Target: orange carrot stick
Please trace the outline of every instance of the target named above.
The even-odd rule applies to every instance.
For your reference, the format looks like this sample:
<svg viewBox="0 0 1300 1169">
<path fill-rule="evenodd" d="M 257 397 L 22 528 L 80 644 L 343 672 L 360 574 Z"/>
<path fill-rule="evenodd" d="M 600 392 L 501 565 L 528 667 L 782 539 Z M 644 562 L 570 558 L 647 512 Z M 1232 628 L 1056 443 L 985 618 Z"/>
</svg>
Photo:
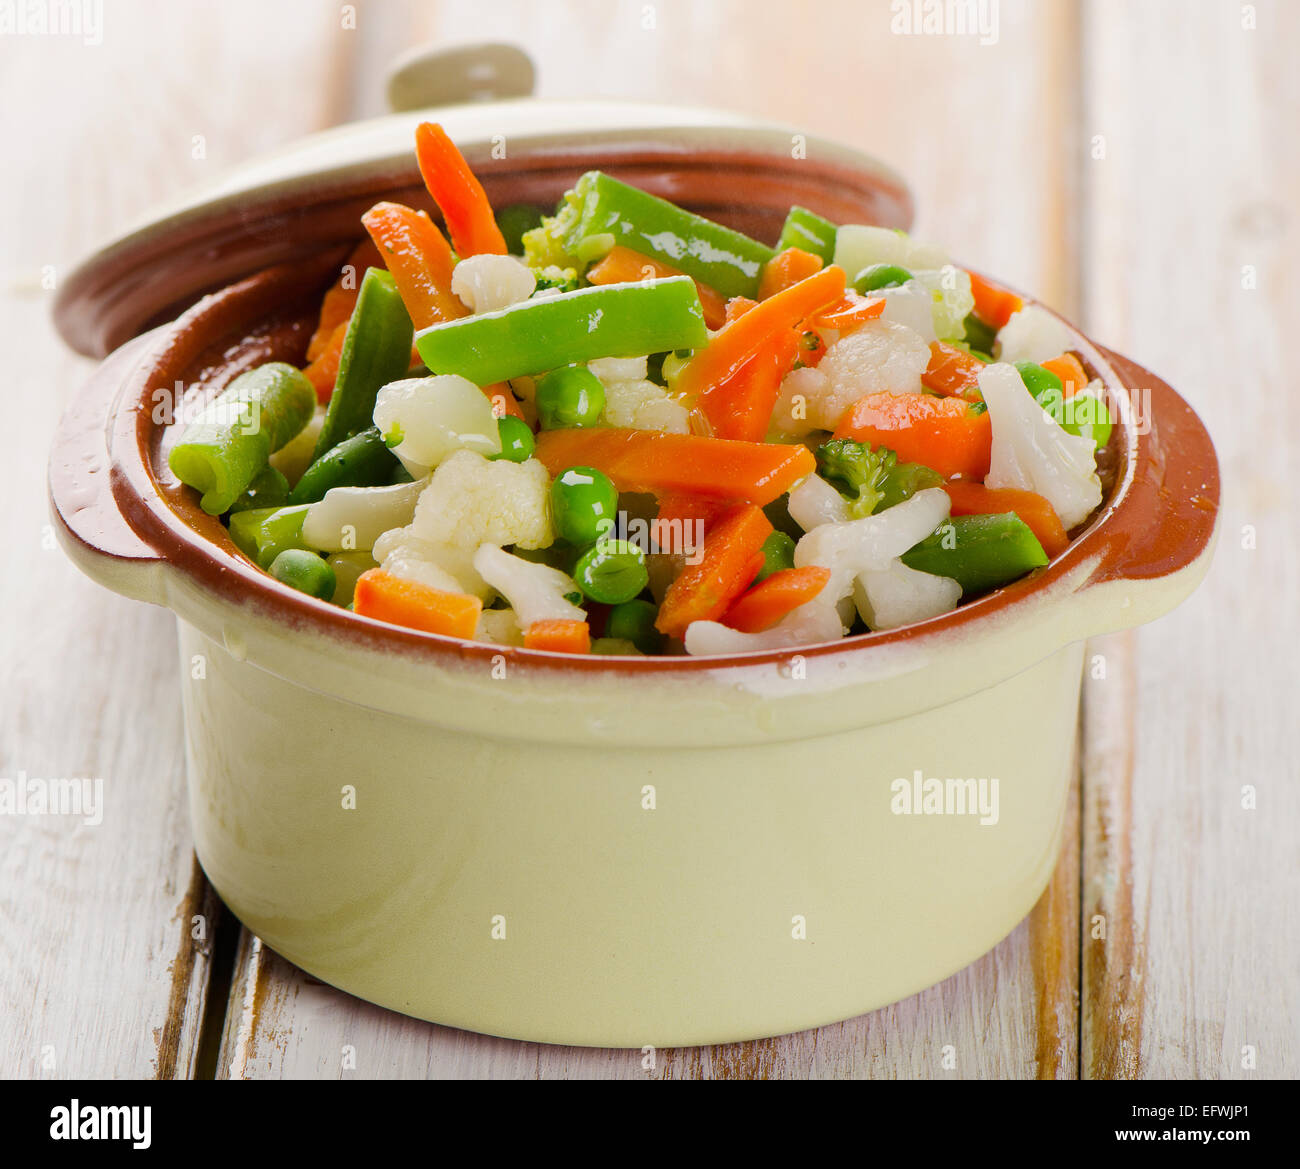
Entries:
<svg viewBox="0 0 1300 1169">
<path fill-rule="evenodd" d="M 820 257 L 795 247 L 790 247 L 779 253 L 765 264 L 761 273 L 758 294 L 759 300 L 764 300 L 810 276 L 822 269 L 823 263 Z"/>
<path fill-rule="evenodd" d="M 767 434 L 773 410 L 780 394 L 781 381 L 790 370 L 799 351 L 800 334 L 786 327 L 775 332 L 761 348 L 724 381 L 706 389 L 699 399 L 699 406 L 708 421 L 713 435 L 719 438 L 761 442 Z"/>
<path fill-rule="evenodd" d="M 656 620 L 656 628 L 669 636 L 681 638 L 690 623 L 697 620 L 718 620 L 749 585 L 761 569 L 763 562 L 762 545 L 773 529 L 761 509 L 751 504 L 741 504 L 731 508 L 718 519 L 706 538 L 698 563 L 688 564 L 668 588 Z"/>
<path fill-rule="evenodd" d="M 324 350 L 334 329 L 349 319 L 357 301 L 361 282 L 368 268 L 381 266 L 381 260 L 372 240 L 367 238 L 356 247 L 345 262 L 339 276 L 323 298 L 317 327 L 309 343 L 306 355 L 308 362 L 314 361 Z"/>
<path fill-rule="evenodd" d="M 977 317 L 997 329 L 1001 329 L 1007 322 L 1012 314 L 1023 307 L 1023 300 L 1015 294 L 982 278 L 973 272 L 969 272 L 972 290 L 975 300 L 974 312 Z"/>
<path fill-rule="evenodd" d="M 328 402 L 333 392 L 340 364 L 343 346 L 350 320 L 350 316 L 336 326 L 317 356 L 302 371 L 316 390 L 318 402 Z"/>
<path fill-rule="evenodd" d="M 864 396 L 847 410 L 835 432 L 836 438 L 849 438 L 894 450 L 901 462 L 920 462 L 946 477 L 961 475 L 982 480 L 989 468 L 991 452 L 991 424 L 988 412 L 972 413 L 971 404 L 960 398 L 943 398 L 922 394 L 894 394 L 883 391 Z"/>
<path fill-rule="evenodd" d="M 563 619 L 551 619 L 533 622 L 524 631 L 524 648 L 554 652 L 582 654 L 591 652 L 590 628 L 586 621 Z"/>
<path fill-rule="evenodd" d="M 1069 398 L 1086 386 L 1089 380 L 1081 363 L 1073 353 L 1067 352 L 1060 356 L 1042 364 L 1043 368 L 1055 374 L 1063 383 L 1063 397 Z"/>
<path fill-rule="evenodd" d="M 832 265 L 763 301 L 724 327 L 682 367 L 673 386 L 678 395 L 693 403 L 706 389 L 723 381 L 764 345 L 768 338 L 782 328 L 793 328 L 818 309 L 839 299 L 844 293 L 845 275 L 842 269 Z"/>
<path fill-rule="evenodd" d="M 356 613 L 391 623 L 432 633 L 468 639 L 473 637 L 482 608 L 482 602 L 475 596 L 438 590 L 421 583 L 395 576 L 380 569 L 372 569 L 361 574 L 356 583 L 353 606 Z"/>
<path fill-rule="evenodd" d="M 962 481 L 951 481 L 943 486 L 951 498 L 950 515 L 1001 514 L 1013 512 L 1030 528 L 1049 557 L 1055 557 L 1068 547 L 1069 540 L 1062 523 L 1050 502 L 1042 496 L 1026 490 L 1012 489 L 994 489 L 977 483 Z"/>
<path fill-rule="evenodd" d="M 692 553 L 700 546 L 709 526 L 731 505 L 728 501 L 683 493 L 664 494 L 660 499 L 657 516 L 651 523 L 651 538 L 657 548 L 664 553 Z"/>
<path fill-rule="evenodd" d="M 816 330 L 835 330 L 842 334 L 858 326 L 881 316 L 887 302 L 882 298 L 866 299 L 845 297 L 834 305 L 829 306 L 810 316 L 806 323 L 809 328 Z"/>
<path fill-rule="evenodd" d="M 428 189 L 441 211 L 456 252 L 461 258 L 484 253 L 505 254 L 507 250 L 503 235 L 496 223 L 488 200 L 483 188 L 461 153 L 439 124 L 425 122 L 416 129 L 416 155 L 421 174 Z"/>
<path fill-rule="evenodd" d="M 830 570 L 819 565 L 779 570 L 751 588 L 734 602 L 721 619 L 722 623 L 741 632 L 762 632 L 774 626 L 791 611 L 816 597 L 823 589 L 830 577 Z"/>
<path fill-rule="evenodd" d="M 983 368 L 983 363 L 965 351 L 946 343 L 935 341 L 930 344 L 931 355 L 928 367 L 922 375 L 922 383 L 927 389 L 944 396 L 959 396 L 981 401 L 977 380 L 978 374 Z"/>
<path fill-rule="evenodd" d="M 663 278 L 685 275 L 681 270 L 653 258 L 620 245 L 616 246 L 586 272 L 586 279 L 593 284 L 631 283 L 640 280 Z M 726 321 L 727 307 L 723 297 L 711 287 L 696 280 L 696 287 L 707 328 L 719 329 Z"/>
<path fill-rule="evenodd" d="M 553 476 L 572 466 L 591 466 L 608 475 L 621 492 L 686 493 L 766 505 L 815 470 L 815 458 L 806 446 L 730 440 L 686 434 L 604 427 L 545 430 L 537 436 L 536 455 Z"/>
<path fill-rule="evenodd" d="M 362 223 L 376 244 L 393 278 L 417 332 L 436 323 L 467 316 L 469 311 L 451 291 L 451 280 L 454 261 L 446 239 L 425 213 L 397 203 L 382 202 L 375 205 L 362 216 Z"/>
<path fill-rule="evenodd" d="M 747 297 L 741 296 L 736 296 L 731 298 L 726 302 L 725 321 L 728 324 L 737 319 L 756 306 L 758 302 Z"/>
</svg>

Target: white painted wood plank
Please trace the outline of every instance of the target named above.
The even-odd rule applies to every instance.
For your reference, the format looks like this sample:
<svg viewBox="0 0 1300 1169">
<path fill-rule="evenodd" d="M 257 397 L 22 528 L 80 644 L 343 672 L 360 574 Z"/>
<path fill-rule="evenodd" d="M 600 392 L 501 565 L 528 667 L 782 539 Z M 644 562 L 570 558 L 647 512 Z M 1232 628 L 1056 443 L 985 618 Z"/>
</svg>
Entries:
<svg viewBox="0 0 1300 1169">
<path fill-rule="evenodd" d="M 1107 648 L 1118 667 L 1088 686 L 1088 719 L 1095 751 L 1088 767 L 1085 922 L 1097 911 L 1120 919 L 1104 944 L 1085 935 L 1084 1074 L 1186 1078 L 1297 1077 L 1300 1027 L 1300 771 L 1294 743 L 1295 652 L 1300 643 L 1300 548 L 1290 499 L 1300 418 L 1289 402 L 1294 377 L 1286 356 L 1299 318 L 1300 160 L 1294 124 L 1300 93 L 1293 48 L 1300 42 L 1300 7 L 1283 1 L 1166 3 L 1085 5 L 1088 104 L 1078 151 L 1087 161 L 1087 321 L 1096 337 L 1146 364 L 1176 387 L 1199 411 L 1215 437 L 1224 476 L 1223 530 L 1215 561 L 1204 587 L 1176 613 Z M 1253 788 L 1256 808 L 1243 808 L 1244 789 Z M 1091 158 L 1094 140 L 1104 140 L 1104 158 Z"/>
<path fill-rule="evenodd" d="M 546 96 L 612 96 L 732 108 L 873 150 L 909 177 L 917 191 L 921 232 L 948 244 L 959 259 L 1025 286 L 1067 311 L 1073 307 L 1072 198 L 1074 35 L 1070 4 L 1003 4 L 997 44 L 981 45 L 976 37 L 892 36 L 890 3 L 690 2 L 623 4 L 563 0 L 541 5 L 516 1 L 488 6 L 438 2 L 411 10 L 405 25 L 387 9 L 375 19 L 362 9 L 363 59 L 371 63 L 421 40 L 461 41 L 500 38 L 526 45 L 539 66 L 539 92 Z M 643 1055 L 512 1043 L 420 1023 L 368 1006 L 310 979 L 247 937 L 242 949 L 218 1074 L 236 1077 L 730 1077 L 995 1077 L 1073 1076 L 1076 1070 L 1078 861 L 1073 821 L 1056 881 L 1032 916 L 991 954 L 938 987 L 873 1015 L 794 1036 L 726 1047 L 657 1052 L 653 1069 L 642 1068 Z M 352 78 L 360 111 L 373 113 L 382 79 Z M 955 1067 L 945 1067 L 946 1046 L 952 1047 Z M 978 108 L 960 97 L 978 92 Z"/>
<path fill-rule="evenodd" d="M 146 210 L 216 168 L 314 127 L 332 115 L 321 104 L 329 61 L 312 57 L 310 25 L 329 21 L 318 6 L 241 3 L 201 12 L 170 5 L 105 5 L 101 44 L 63 36 L 0 36 L 0 133 L 11 170 L 0 197 L 0 348 L 5 353 L 7 423 L 0 431 L 5 490 L 0 535 L 10 560 L 0 583 L 0 656 L 5 674 L 0 716 L 0 777 L 102 779 L 103 820 L 94 827 L 73 816 L 0 815 L 0 1076 L 188 1076 L 195 1070 L 216 904 L 193 860 L 183 788 L 184 762 L 173 621 L 167 613 L 119 599 L 83 578 L 50 542 L 44 472 L 50 437 L 60 413 L 94 365 L 69 355 L 51 330 L 45 274 L 57 280 L 70 262 Z M 304 59 L 289 73 L 282 53 L 289 43 L 300 45 Z M 206 158 L 194 158 L 195 136 L 202 136 Z"/>
</svg>

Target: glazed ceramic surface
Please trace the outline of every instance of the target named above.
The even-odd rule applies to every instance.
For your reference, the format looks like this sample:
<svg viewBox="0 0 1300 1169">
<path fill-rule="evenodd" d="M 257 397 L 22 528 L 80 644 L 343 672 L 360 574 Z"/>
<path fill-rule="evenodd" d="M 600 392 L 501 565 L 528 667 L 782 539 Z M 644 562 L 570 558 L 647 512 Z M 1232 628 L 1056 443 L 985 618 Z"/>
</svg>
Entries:
<svg viewBox="0 0 1300 1169">
<path fill-rule="evenodd" d="M 177 612 L 195 848 L 218 894 L 267 943 L 323 981 L 420 1018 L 527 1040 L 617 1046 L 697 1044 L 776 1034 L 845 1017 L 908 995 L 952 973 L 998 942 L 1029 909 L 1052 873 L 1075 749 L 1082 638 L 1155 618 L 1191 592 L 1207 568 L 1219 511 L 1214 448 L 1192 411 L 1160 379 L 1078 335 L 1077 350 L 1106 387 L 1120 420 L 1107 453 L 1108 499 L 1069 549 L 1039 573 L 926 623 L 806 649 L 711 659 L 580 658 L 447 640 L 359 617 L 284 587 L 248 563 L 165 467 L 170 432 L 156 411 L 159 393 L 182 383 L 189 401 L 204 401 L 243 369 L 270 359 L 300 361 L 317 300 L 337 261 L 330 251 L 243 279 L 113 353 L 65 418 L 50 461 L 51 495 L 65 548 L 87 573 L 118 591 Z M 781 166 L 752 153 L 718 161 L 683 134 L 671 159 L 658 147 L 641 158 L 682 186 L 712 174 L 708 205 L 732 223 L 752 224 L 754 205 L 771 210 L 799 200 Z M 161 304 L 158 295 L 116 318 L 86 290 L 109 271 L 93 263 L 63 322 L 91 345 Z M 496 176 L 498 197 L 566 182 L 556 154 L 532 156 Z M 883 179 L 841 164 L 858 209 L 875 205 Z M 238 251 L 248 240 L 218 215 L 194 239 L 216 231 Z M 158 263 L 154 240 L 127 265 L 136 273 Z"/>
</svg>

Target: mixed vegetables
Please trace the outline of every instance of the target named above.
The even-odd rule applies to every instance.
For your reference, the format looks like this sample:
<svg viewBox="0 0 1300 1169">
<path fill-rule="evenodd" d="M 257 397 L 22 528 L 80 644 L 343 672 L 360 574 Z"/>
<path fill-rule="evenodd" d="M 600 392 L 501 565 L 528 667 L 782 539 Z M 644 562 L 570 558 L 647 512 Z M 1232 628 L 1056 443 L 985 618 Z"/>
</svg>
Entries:
<svg viewBox="0 0 1300 1169">
<path fill-rule="evenodd" d="M 449 637 L 568 653 L 711 655 L 811 644 L 928 619 L 1048 564 L 1103 499 L 1096 457 L 1110 435 L 1109 410 L 1056 317 L 951 264 L 941 251 L 879 226 L 835 225 L 801 206 L 791 209 L 775 249 L 597 171 L 583 175 L 552 214 L 515 206 L 495 216 L 482 187 L 439 125 L 424 123 L 416 131 L 417 161 L 448 233 L 421 210 L 381 201 L 361 218 L 367 235 L 324 298 L 304 369 L 273 362 L 236 377 L 170 449 L 169 465 L 250 559 L 285 585 L 369 617 Z"/>
</svg>

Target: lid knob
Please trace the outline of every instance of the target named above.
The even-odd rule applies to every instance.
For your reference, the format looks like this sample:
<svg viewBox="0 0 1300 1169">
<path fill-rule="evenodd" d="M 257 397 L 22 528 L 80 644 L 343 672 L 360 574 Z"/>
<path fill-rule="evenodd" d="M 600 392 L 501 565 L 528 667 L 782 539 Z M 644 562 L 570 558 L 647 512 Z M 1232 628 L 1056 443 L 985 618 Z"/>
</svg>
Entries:
<svg viewBox="0 0 1300 1169">
<path fill-rule="evenodd" d="M 392 112 L 403 112 L 431 107 L 526 97 L 534 92 L 535 67 L 528 54 L 515 45 L 497 41 L 449 47 L 422 46 L 399 56 L 390 69 L 387 86 L 387 100 Z"/>
</svg>

